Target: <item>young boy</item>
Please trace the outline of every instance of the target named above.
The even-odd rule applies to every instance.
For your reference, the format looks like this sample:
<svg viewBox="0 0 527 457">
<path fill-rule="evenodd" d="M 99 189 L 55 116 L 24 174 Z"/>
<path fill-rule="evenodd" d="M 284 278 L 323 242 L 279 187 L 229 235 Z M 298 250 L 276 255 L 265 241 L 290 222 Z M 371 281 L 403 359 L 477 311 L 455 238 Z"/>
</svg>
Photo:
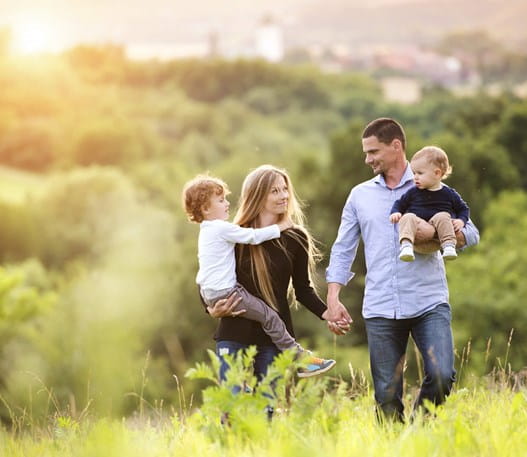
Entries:
<svg viewBox="0 0 527 457">
<path fill-rule="evenodd" d="M 293 226 L 288 218 L 281 223 L 257 229 L 241 227 L 228 221 L 230 204 L 226 197 L 230 193 L 227 186 L 222 180 L 209 176 L 199 175 L 184 185 L 183 196 L 183 204 L 189 220 L 200 224 L 198 247 L 199 270 L 196 279 L 202 299 L 207 306 L 213 306 L 216 301 L 228 297 L 235 291 L 242 299 L 235 309 L 233 315 L 240 315 L 245 318 L 259 322 L 278 349 L 282 351 L 293 348 L 301 355 L 304 366 L 298 372 L 298 377 L 310 377 L 326 372 L 336 364 L 334 360 L 315 357 L 301 347 L 288 332 L 284 323 L 276 311 L 261 300 L 252 295 L 237 282 L 236 275 L 235 247 L 236 243 L 249 244 L 258 244 L 271 239 L 279 238 L 282 231 Z"/>
<path fill-rule="evenodd" d="M 395 223 L 399 222 L 399 240 L 401 245 L 399 257 L 402 261 L 410 262 L 415 259 L 413 245 L 419 218 L 428 221 L 436 230 L 443 253 L 443 260 L 456 260 L 456 233 L 464 227 L 469 218 L 469 207 L 455 190 L 443 184 L 442 180 L 448 177 L 452 170 L 446 153 L 441 148 L 433 146 L 426 146 L 417 152 L 412 158 L 410 164 L 414 175 L 415 187 L 410 189 L 395 202 L 391 209 L 390 222 Z"/>
</svg>

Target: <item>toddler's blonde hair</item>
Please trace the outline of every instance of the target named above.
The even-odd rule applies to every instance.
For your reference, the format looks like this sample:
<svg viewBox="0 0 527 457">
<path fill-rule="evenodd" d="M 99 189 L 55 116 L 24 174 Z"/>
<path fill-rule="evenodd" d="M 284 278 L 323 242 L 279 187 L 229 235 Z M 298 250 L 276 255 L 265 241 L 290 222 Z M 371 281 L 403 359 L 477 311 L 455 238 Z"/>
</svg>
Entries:
<svg viewBox="0 0 527 457">
<path fill-rule="evenodd" d="M 428 163 L 437 167 L 441 170 L 442 174 L 441 180 L 448 178 L 452 172 L 452 168 L 449 162 L 448 156 L 444 150 L 436 146 L 425 146 L 414 154 L 411 160 L 413 161 L 417 159 L 425 159 Z"/>
</svg>

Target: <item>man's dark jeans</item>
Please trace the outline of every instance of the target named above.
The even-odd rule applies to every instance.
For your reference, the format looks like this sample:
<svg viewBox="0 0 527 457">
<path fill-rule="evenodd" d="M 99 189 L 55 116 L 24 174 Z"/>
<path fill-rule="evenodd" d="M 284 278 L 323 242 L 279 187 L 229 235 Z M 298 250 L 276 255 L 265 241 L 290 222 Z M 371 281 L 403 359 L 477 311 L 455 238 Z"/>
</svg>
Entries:
<svg viewBox="0 0 527 457">
<path fill-rule="evenodd" d="M 371 318 L 365 319 L 370 357 L 371 368 L 375 391 L 375 399 L 381 411 L 387 416 L 403 421 L 404 417 L 403 392 L 403 369 L 409 334 L 413 338 L 423 358 L 424 364 L 424 377 L 420 392 L 415 404 L 415 408 L 421 406 L 426 399 L 437 405 L 442 403 L 450 392 L 455 379 L 453 344 L 451 325 L 451 312 L 449 304 L 444 303 L 418 317 L 400 320 L 381 318 Z"/>
</svg>

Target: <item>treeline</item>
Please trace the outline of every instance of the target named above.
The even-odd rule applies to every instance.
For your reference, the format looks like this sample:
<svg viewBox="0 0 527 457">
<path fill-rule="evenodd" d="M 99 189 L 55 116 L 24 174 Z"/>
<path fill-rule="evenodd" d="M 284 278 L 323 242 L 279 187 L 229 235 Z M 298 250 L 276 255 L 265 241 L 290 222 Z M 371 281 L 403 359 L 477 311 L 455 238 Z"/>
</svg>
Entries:
<svg viewBox="0 0 527 457">
<path fill-rule="evenodd" d="M 527 251 L 522 247 L 526 223 L 527 103 L 511 94 L 458 98 L 440 89 L 430 89 L 419 105 L 407 106 L 386 103 L 375 80 L 356 74 L 326 75 L 309 66 L 292 68 L 255 61 L 190 60 L 166 62 L 131 62 L 117 46 L 78 47 L 59 57 L 20 59 L 4 57 L 0 62 L 0 93 L 0 198 L 3 218 L 0 227 L 0 316 L 2 417 L 8 421 L 13 408 L 32 407 L 35 414 L 50 414 L 50 395 L 62 406 L 79 415 L 86 407 L 98 413 L 129 414 L 144 401 L 176 404 L 179 395 L 173 373 L 189 395 L 199 387 L 186 383 L 182 376 L 188 366 L 205 357 L 205 349 L 213 347 L 214 321 L 202 311 L 195 287 L 197 227 L 185 221 L 179 202 L 181 187 L 193 174 L 209 170 L 228 181 L 235 201 L 246 172 L 264 162 L 287 168 L 306 207 L 309 223 L 326 256 L 337 231 L 342 206 L 351 187 L 372 175 L 363 162 L 360 136 L 364 123 L 378 116 L 394 116 L 407 128 L 409 154 L 426 144 L 439 144 L 449 153 L 455 170 L 448 183 L 459 191 L 472 207 L 472 217 L 482 231 L 482 246 L 470 250 L 448 269 L 459 354 L 471 339 L 473 370 L 481 374 L 499 360 L 520 370 L 527 354 L 526 315 L 522 302 Z M 367 368 L 365 341 L 360 316 L 364 268 L 360 255 L 354 268 L 358 274 L 343 296 L 355 319 L 354 332 L 336 342 L 341 376 L 348 376 L 347 362 Z M 300 338 L 322 353 L 333 353 L 333 339 L 323 325 L 301 310 L 294 317 Z M 323 273 L 327 259 L 322 262 L 318 281 L 324 297 Z M 511 328 L 517 328 L 510 349 L 507 345 Z"/>
</svg>

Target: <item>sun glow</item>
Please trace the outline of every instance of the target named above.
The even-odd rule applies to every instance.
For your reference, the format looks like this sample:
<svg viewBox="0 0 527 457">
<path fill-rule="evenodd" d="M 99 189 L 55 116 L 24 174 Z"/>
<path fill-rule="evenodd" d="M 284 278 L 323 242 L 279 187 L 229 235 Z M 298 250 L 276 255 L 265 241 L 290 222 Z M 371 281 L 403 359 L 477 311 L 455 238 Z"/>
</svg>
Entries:
<svg viewBox="0 0 527 457">
<path fill-rule="evenodd" d="M 33 16 L 26 15 L 15 18 L 12 24 L 12 42 L 11 46 L 14 53 L 21 54 L 32 54 L 57 51 L 59 47 L 57 38 L 57 29 L 51 21 L 43 16 Z"/>
</svg>

